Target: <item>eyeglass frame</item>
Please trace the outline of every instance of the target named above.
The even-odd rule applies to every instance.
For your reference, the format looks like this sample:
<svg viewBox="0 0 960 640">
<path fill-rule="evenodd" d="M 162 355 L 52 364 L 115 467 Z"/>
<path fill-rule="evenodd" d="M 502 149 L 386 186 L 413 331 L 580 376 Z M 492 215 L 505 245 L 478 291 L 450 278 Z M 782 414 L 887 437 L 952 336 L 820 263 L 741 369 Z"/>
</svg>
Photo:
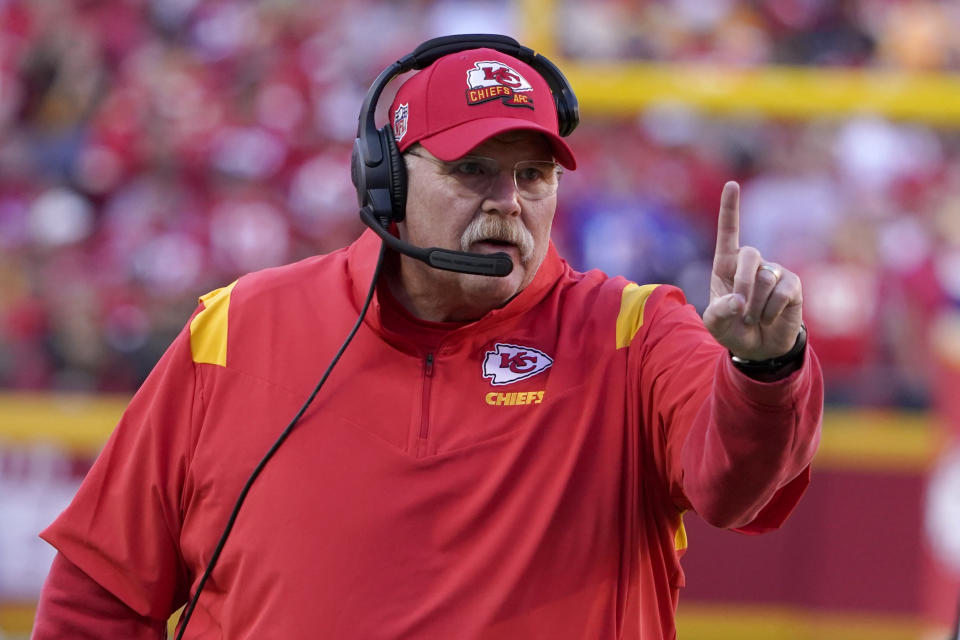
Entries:
<svg viewBox="0 0 960 640">
<path fill-rule="evenodd" d="M 551 197 L 558 192 L 560 179 L 564 172 L 562 165 L 554 160 L 522 160 L 514 164 L 512 173 L 514 186 L 520 196 L 527 200 L 534 201 L 542 200 Z M 556 178 L 551 191 L 542 195 L 529 195 L 529 190 L 521 187 L 518 178 L 518 172 L 522 165 L 551 165 Z M 443 175 L 456 179 L 452 172 L 452 168 L 458 164 L 471 161 L 484 161 L 497 168 L 496 177 L 504 168 L 498 160 L 487 156 L 471 155 L 463 156 L 453 161 L 444 161 L 437 158 L 416 153 L 412 149 L 404 152 L 404 156 L 409 155 L 426 160 L 437 166 L 447 170 Z M 463 185 L 472 195 L 482 195 L 482 192 Z"/>
</svg>

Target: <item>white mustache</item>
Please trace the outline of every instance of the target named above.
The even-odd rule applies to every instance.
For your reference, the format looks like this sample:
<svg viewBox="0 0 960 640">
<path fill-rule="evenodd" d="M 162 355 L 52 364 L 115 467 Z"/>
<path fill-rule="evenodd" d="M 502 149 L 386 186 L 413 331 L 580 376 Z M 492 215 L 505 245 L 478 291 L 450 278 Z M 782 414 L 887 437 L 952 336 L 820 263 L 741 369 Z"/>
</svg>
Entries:
<svg viewBox="0 0 960 640">
<path fill-rule="evenodd" d="M 489 240 L 495 240 L 511 243 L 519 248 L 521 264 L 527 264 L 534 254 L 534 239 L 531 232 L 517 218 L 505 218 L 498 215 L 481 215 L 473 220 L 463 233 L 461 237 L 461 249 L 467 252 L 474 243 Z"/>
</svg>

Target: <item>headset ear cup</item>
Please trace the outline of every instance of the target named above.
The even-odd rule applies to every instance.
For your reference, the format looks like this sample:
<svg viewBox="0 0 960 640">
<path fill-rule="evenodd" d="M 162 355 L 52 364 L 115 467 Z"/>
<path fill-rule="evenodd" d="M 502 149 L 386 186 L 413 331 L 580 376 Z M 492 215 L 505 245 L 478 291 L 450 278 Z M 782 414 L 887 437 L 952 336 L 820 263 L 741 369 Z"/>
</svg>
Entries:
<svg viewBox="0 0 960 640">
<path fill-rule="evenodd" d="M 361 206 L 366 204 L 363 200 L 363 194 L 365 186 L 365 179 L 362 184 L 361 181 L 364 177 L 362 171 L 362 160 L 359 148 L 360 140 L 355 140 L 351 156 L 351 180 L 358 194 L 358 201 Z"/>
<path fill-rule="evenodd" d="M 571 133 L 576 126 L 578 117 L 571 115 L 567 106 L 562 100 L 558 100 L 556 105 L 558 116 L 558 132 L 561 137 L 566 137 Z"/>
<path fill-rule="evenodd" d="M 382 149 L 384 149 L 384 155 L 389 164 L 388 169 L 389 173 L 388 177 L 393 214 L 392 219 L 396 222 L 404 221 L 405 215 L 407 188 L 407 179 L 405 162 L 402 155 L 397 146 L 391 125 L 386 125 L 380 131 Z"/>
<path fill-rule="evenodd" d="M 579 123 L 579 105 L 575 96 L 569 91 L 564 89 L 559 92 L 554 94 L 554 100 L 558 118 L 558 132 L 560 136 L 565 137 L 570 135 Z"/>
</svg>

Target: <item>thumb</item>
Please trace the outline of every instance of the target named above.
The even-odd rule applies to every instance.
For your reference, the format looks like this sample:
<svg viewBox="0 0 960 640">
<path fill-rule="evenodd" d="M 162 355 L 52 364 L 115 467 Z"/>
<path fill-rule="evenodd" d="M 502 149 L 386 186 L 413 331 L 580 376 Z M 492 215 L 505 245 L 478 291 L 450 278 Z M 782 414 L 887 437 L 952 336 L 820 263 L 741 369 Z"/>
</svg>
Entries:
<svg viewBox="0 0 960 640">
<path fill-rule="evenodd" d="M 745 307 L 745 299 L 743 295 L 738 293 L 732 293 L 714 299 L 705 310 L 703 316 L 704 324 L 714 337 L 725 334 L 734 321 L 741 315 Z"/>
</svg>

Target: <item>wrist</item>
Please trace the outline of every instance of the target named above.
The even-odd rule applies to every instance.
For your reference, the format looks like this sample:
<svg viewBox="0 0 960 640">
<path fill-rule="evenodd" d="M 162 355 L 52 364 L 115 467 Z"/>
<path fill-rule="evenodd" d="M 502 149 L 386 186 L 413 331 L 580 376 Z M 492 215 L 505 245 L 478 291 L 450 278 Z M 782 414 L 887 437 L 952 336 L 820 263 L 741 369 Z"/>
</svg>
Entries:
<svg viewBox="0 0 960 640">
<path fill-rule="evenodd" d="M 764 381 L 771 381 L 782 378 L 800 368 L 802 364 L 807 342 L 807 331 L 805 326 L 802 322 L 793 347 L 783 355 L 763 360 L 750 360 L 739 357 L 728 351 L 731 361 L 737 369 L 749 376 Z"/>
</svg>

